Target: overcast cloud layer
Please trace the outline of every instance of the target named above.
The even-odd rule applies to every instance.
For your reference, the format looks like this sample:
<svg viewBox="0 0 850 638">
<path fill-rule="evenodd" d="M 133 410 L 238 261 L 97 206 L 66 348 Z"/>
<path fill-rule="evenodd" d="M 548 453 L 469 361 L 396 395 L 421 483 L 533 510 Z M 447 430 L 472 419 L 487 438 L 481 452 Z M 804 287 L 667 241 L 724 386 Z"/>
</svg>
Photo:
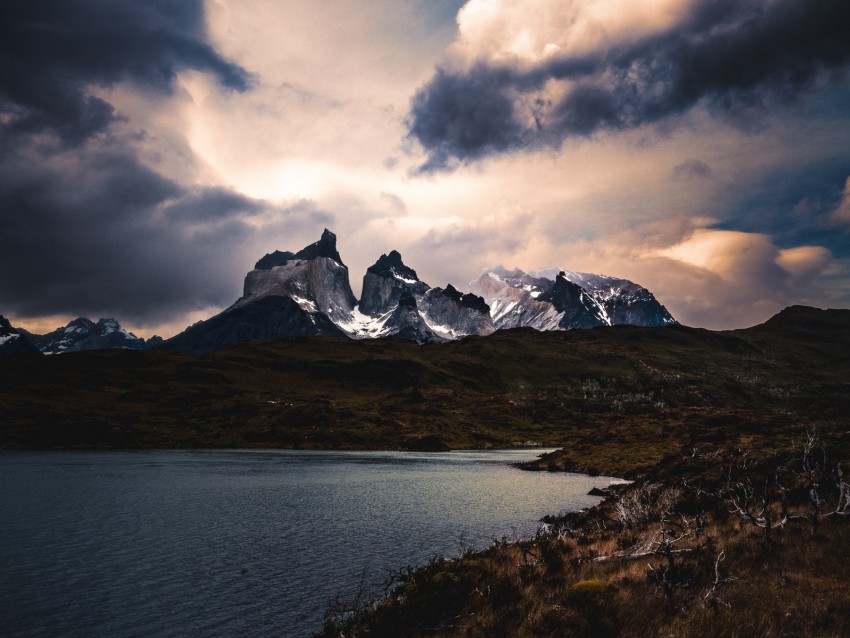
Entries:
<svg viewBox="0 0 850 638">
<path fill-rule="evenodd" d="M 84 0 L 31 3 L 0 0 L 0 311 L 18 325 L 46 331 L 76 316 L 113 316 L 140 334 L 170 334 L 229 305 L 240 295 L 242 278 L 260 256 L 275 249 L 298 250 L 331 227 L 357 290 L 364 271 L 380 254 L 396 248 L 428 283 L 464 287 L 486 266 L 561 267 L 626 277 L 645 285 L 684 323 L 715 328 L 751 326 L 791 303 L 850 308 L 850 5 L 844 0 L 461 0 L 197 1 Z"/>
</svg>

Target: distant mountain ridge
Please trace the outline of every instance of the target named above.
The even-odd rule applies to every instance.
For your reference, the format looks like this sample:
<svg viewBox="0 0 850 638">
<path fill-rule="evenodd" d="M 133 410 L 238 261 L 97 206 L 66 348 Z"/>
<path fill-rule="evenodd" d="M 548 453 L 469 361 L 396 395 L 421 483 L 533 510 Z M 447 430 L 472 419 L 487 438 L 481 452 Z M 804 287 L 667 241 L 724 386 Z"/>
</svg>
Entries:
<svg viewBox="0 0 850 638">
<path fill-rule="evenodd" d="M 540 330 L 568 329 L 618 325 L 659 326 L 676 325 L 676 321 L 663 305 L 658 302 L 649 290 L 629 280 L 601 275 L 568 271 L 557 268 L 534 271 L 529 274 L 517 268 L 511 271 L 500 266 L 487 270 L 476 280 L 470 283 L 470 291 L 481 296 L 490 306 L 494 324 L 497 329 L 531 327 Z"/>
<path fill-rule="evenodd" d="M 555 268 L 530 272 L 500 267 L 488 269 L 463 292 L 449 283 L 443 288 L 424 283 L 396 250 L 381 255 L 365 272 L 359 301 L 352 292 L 348 269 L 338 252 L 336 235 L 325 228 L 319 240 L 296 252 L 276 250 L 263 256 L 245 276 L 242 296 L 219 314 L 195 324 L 165 342 L 156 337 L 147 342 L 126 331 L 114 319 L 102 319 L 95 323 L 82 317 L 44 336 L 17 331 L 41 352 L 52 354 L 93 349 L 142 349 L 157 347 L 189 354 L 204 354 L 246 341 L 291 336 L 328 336 L 342 339 L 401 338 L 422 344 L 446 342 L 472 335 L 486 336 L 500 329 L 528 327 L 540 330 L 562 330 L 624 324 L 644 326 L 666 326 L 678 323 L 648 290 L 628 280 Z M 10 333 L 5 337 L 9 350 L 17 338 Z"/>
<path fill-rule="evenodd" d="M 159 346 L 164 340 L 156 335 L 146 340 L 126 331 L 115 319 L 103 318 L 95 322 L 84 317 L 80 317 L 57 329 L 45 334 L 36 334 L 21 328 L 14 328 L 7 319 L 0 314 L 0 355 L 23 353 L 35 353 L 51 355 L 92 350 L 144 350 Z"/>
<path fill-rule="evenodd" d="M 531 327 L 540 330 L 558 330 L 622 324 L 649 326 L 675 325 L 676 321 L 648 290 L 625 279 L 553 269 L 526 273 L 520 270 L 490 269 L 470 285 L 470 292 L 462 292 L 451 284 L 436 288 L 422 281 L 396 249 L 380 256 L 364 275 L 360 300 L 351 291 L 349 272 L 337 250 L 336 235 L 326 228 L 318 241 L 296 252 L 277 250 L 262 257 L 246 275 L 242 297 L 220 314 L 194 325 L 164 343 L 162 347 L 189 354 L 201 354 L 253 339 L 318 335 L 356 339 L 396 337 L 423 344 L 445 342 L 471 335 L 488 335 L 501 328 Z"/>
<path fill-rule="evenodd" d="M 67 325 L 43 335 L 36 334 L 20 330 L 37 349 L 44 354 L 58 354 L 91 350 L 114 349 L 144 350 L 163 341 L 158 337 L 153 337 L 149 340 L 138 337 L 122 328 L 118 321 L 111 318 L 102 318 L 96 322 L 83 317 L 71 321 Z"/>
<path fill-rule="evenodd" d="M 157 351 L 104 351 L 63 356 L 12 356 L 0 362 L 0 448 L 130 448 L 279 447 L 329 449 L 421 449 L 424 437 L 433 436 L 453 448 L 511 447 L 532 439 L 544 446 L 562 444 L 569 432 L 584 432 L 576 447 L 565 450 L 586 471 L 598 466 L 594 453 L 601 440 L 617 444 L 620 451 L 605 461 L 645 467 L 646 454 L 680 464 L 693 463 L 692 446 L 723 445 L 781 434 L 786 441 L 796 441 L 807 424 L 829 427 L 850 452 L 846 415 L 850 412 L 850 311 L 790 307 L 759 326 L 725 332 L 681 326 L 558 331 L 506 330 L 428 348 L 400 339 L 314 339 L 301 337 L 247 342 L 198 358 Z M 266 303 L 298 306 L 292 299 L 268 297 L 239 311 L 267 312 Z"/>
<path fill-rule="evenodd" d="M 356 339 L 396 337 L 423 343 L 440 343 L 473 334 L 486 335 L 495 331 L 485 300 L 468 293 L 462 293 L 449 284 L 446 288 L 432 287 L 418 278 L 416 271 L 405 265 L 397 250 L 381 256 L 364 274 L 361 300 L 357 301 L 351 289 L 348 270 L 337 251 L 335 234 L 325 229 L 319 241 L 297 252 L 277 251 L 265 255 L 246 276 L 242 296 L 231 306 L 214 317 L 194 325 L 164 343 L 162 347 L 189 354 L 201 354 L 233 345 L 249 339 L 268 339 L 285 336 L 325 336 Z"/>
</svg>

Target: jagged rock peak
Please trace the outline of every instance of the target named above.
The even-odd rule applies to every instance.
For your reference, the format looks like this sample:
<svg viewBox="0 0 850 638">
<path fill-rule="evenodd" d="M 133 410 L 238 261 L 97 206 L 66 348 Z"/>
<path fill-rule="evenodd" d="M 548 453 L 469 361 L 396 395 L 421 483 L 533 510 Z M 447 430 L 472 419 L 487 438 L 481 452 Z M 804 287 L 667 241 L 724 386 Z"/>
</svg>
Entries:
<svg viewBox="0 0 850 638">
<path fill-rule="evenodd" d="M 448 284 L 443 291 L 445 295 L 459 303 L 464 307 L 476 310 L 482 313 L 489 313 L 490 308 L 483 298 L 471 293 L 462 293 L 455 288 L 452 284 Z"/>
<path fill-rule="evenodd" d="M 270 270 L 275 267 L 284 265 L 289 261 L 295 259 L 295 253 L 288 251 L 282 251 L 276 250 L 272 253 L 268 253 L 257 262 L 256 263 L 254 268 L 257 270 Z"/>
<path fill-rule="evenodd" d="M 98 320 L 96 326 L 100 333 L 108 333 L 118 331 L 122 329 L 118 321 L 113 318 L 102 318 Z"/>
<path fill-rule="evenodd" d="M 598 303 L 589 296 L 582 287 L 568 279 L 565 272 L 561 271 L 558 274 L 552 287 L 538 297 L 539 301 L 551 303 L 561 315 L 558 325 L 561 329 L 587 328 L 606 325 L 603 310 Z"/>
<path fill-rule="evenodd" d="M 554 283 L 554 287 L 565 287 L 576 288 L 581 289 L 581 286 L 569 280 L 566 275 L 565 271 L 561 270 L 557 275 Z"/>
<path fill-rule="evenodd" d="M 380 275 L 388 275 L 415 281 L 419 280 L 415 270 L 405 265 L 399 252 L 393 249 L 389 254 L 382 254 L 380 258 L 371 266 L 366 271 Z"/>
<path fill-rule="evenodd" d="M 96 327 L 96 323 L 88 318 L 82 317 L 78 317 L 67 324 L 64 329 L 65 332 L 71 332 L 74 330 L 80 331 L 85 330 L 90 330 Z"/>
<path fill-rule="evenodd" d="M 400 301 L 402 294 L 409 293 L 415 297 L 424 294 L 430 287 L 425 283 L 420 281 L 415 271 L 404 264 L 398 251 L 393 250 L 388 254 L 384 254 L 368 269 L 364 276 L 359 310 L 362 314 L 374 317 L 382 315 L 393 310 Z"/>
<path fill-rule="evenodd" d="M 581 297 L 584 290 L 578 285 L 568 280 L 564 271 L 560 271 L 556 277 L 554 284 L 537 298 L 541 301 L 546 301 L 556 306 L 559 310 L 563 310 L 566 304 L 577 301 Z"/>
<path fill-rule="evenodd" d="M 295 256 L 298 259 L 310 260 L 322 257 L 330 258 L 338 262 L 339 264 L 344 265 L 338 252 L 336 246 L 336 235 L 325 228 L 319 241 L 312 244 L 299 251 Z"/>
<path fill-rule="evenodd" d="M 405 290 L 400 293 L 399 300 L 392 313 L 383 326 L 383 335 L 415 341 L 420 344 L 442 342 L 448 340 L 435 333 L 417 307 L 417 301 L 415 295 L 410 290 Z"/>
<path fill-rule="evenodd" d="M 336 235 L 326 228 L 318 241 L 305 247 L 296 253 L 288 251 L 276 251 L 267 254 L 255 264 L 255 270 L 269 270 L 275 267 L 284 265 L 290 260 L 310 260 L 322 257 L 330 258 L 344 266 L 336 246 Z"/>
</svg>

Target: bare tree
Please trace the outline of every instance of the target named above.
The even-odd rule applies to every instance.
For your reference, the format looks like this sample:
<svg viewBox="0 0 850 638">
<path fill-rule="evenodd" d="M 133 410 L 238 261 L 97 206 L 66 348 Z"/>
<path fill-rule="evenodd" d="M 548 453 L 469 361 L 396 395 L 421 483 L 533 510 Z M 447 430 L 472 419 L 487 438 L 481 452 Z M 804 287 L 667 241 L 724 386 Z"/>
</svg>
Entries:
<svg viewBox="0 0 850 638">
<path fill-rule="evenodd" d="M 826 474 L 827 460 L 827 454 L 826 449 L 815 429 L 808 429 L 801 453 L 799 477 L 808 496 L 809 509 L 807 517 L 811 527 L 812 536 L 817 534 L 822 507 L 826 501 L 820 495 L 821 486 Z"/>
<path fill-rule="evenodd" d="M 761 478 L 755 478 L 755 464 L 746 452 L 740 452 L 740 458 L 728 468 L 726 483 L 715 495 L 730 506 L 730 511 L 751 524 L 764 530 L 764 539 L 770 542 L 773 530 L 781 530 L 792 521 L 808 523 L 813 536 L 818 533 L 821 520 L 828 517 L 850 517 L 850 486 L 844 479 L 840 462 L 831 467 L 827 448 L 815 429 L 808 429 L 798 453 L 776 467 L 772 473 L 762 470 Z M 831 480 L 837 490 L 835 507 L 825 512 L 831 499 L 828 488 Z M 801 496 L 805 503 L 801 514 L 800 506 L 792 512 L 790 502 L 794 497 L 799 505 Z"/>
<path fill-rule="evenodd" d="M 779 477 L 784 467 L 777 468 L 776 472 L 768 473 L 758 480 L 752 476 L 755 464 L 748 451 L 742 451 L 739 460 L 728 468 L 726 483 L 715 495 L 731 507 L 730 512 L 735 514 L 745 521 L 764 530 L 765 541 L 771 541 L 773 530 L 783 528 L 788 522 L 789 518 L 787 504 L 787 489 L 782 486 Z"/>
</svg>

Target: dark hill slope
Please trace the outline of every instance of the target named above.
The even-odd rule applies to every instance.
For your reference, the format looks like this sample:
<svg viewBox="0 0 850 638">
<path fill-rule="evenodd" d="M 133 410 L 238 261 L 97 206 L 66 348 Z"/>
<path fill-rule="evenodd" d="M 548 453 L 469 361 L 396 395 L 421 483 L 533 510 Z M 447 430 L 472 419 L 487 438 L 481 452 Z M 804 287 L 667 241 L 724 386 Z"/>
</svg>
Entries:
<svg viewBox="0 0 850 638">
<path fill-rule="evenodd" d="M 348 337 L 323 314 L 306 312 L 290 297 L 270 296 L 247 305 L 232 309 L 189 327 L 183 332 L 169 340 L 162 348 L 192 355 L 204 354 L 215 350 L 247 341 L 285 336 L 297 336 L 334 335 L 338 338 L 344 339 Z"/>
<path fill-rule="evenodd" d="M 834 366 L 835 371 L 844 370 L 850 354 L 850 310 L 825 310 L 801 306 L 793 306 L 785 309 L 764 323 L 749 329 L 732 333 L 743 335 L 755 344 L 782 350 L 786 361 L 793 364 L 796 358 L 800 359 L 802 366 L 813 357 L 818 357 L 823 366 Z"/>
<path fill-rule="evenodd" d="M 553 466 L 589 467 L 621 472 L 649 466 L 663 456 L 711 440 L 735 440 L 753 436 L 788 437 L 806 423 L 822 423 L 826 428 L 850 430 L 846 422 L 850 407 L 850 332 L 843 326 L 849 311 L 826 311 L 825 320 L 804 333 L 765 325 L 734 332 L 714 332 L 677 326 L 664 328 L 613 327 L 580 331 L 540 333 L 531 329 L 508 330 L 446 344 L 420 346 L 400 340 L 347 341 L 324 337 L 283 339 L 247 343 L 197 358 L 164 352 L 83 352 L 54 357 L 19 356 L 0 359 L 1 447 L 12 448 L 218 447 L 405 448 L 425 436 L 435 436 L 452 447 L 506 446 L 527 443 L 570 447 L 569 458 L 549 459 Z"/>
</svg>

